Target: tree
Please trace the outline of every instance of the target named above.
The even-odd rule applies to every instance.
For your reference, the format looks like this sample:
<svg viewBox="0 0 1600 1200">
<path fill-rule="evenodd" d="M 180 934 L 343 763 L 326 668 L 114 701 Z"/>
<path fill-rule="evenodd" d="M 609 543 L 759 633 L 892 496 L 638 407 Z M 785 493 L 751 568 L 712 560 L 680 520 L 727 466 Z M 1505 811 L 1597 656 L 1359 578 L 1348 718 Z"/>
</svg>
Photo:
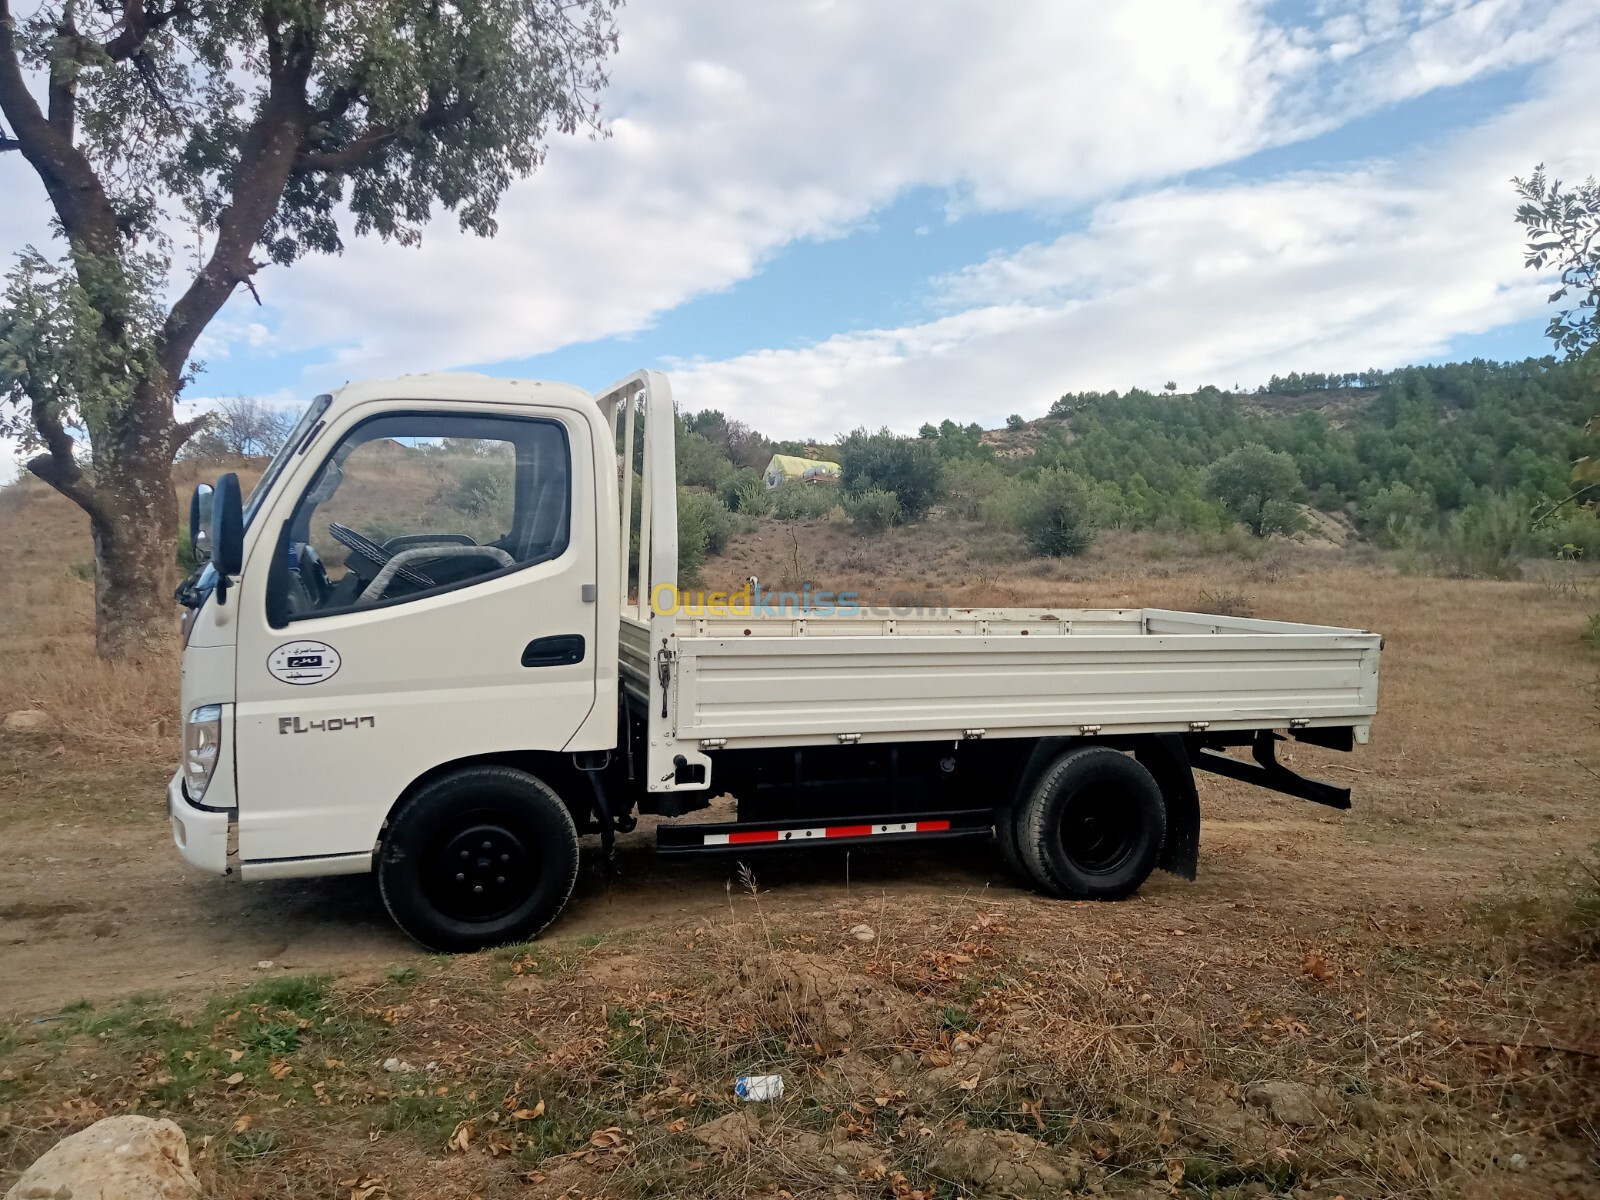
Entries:
<svg viewBox="0 0 1600 1200">
<path fill-rule="evenodd" d="M 1298 525 L 1300 515 L 1293 502 L 1301 489 L 1301 480 L 1293 458 L 1285 453 L 1271 450 L 1259 443 L 1248 443 L 1234 450 L 1214 464 L 1207 476 L 1206 491 L 1235 519 L 1246 525 L 1256 537 L 1292 532 Z"/>
<path fill-rule="evenodd" d="M 1529 232 L 1524 266 L 1538 271 L 1550 266 L 1559 268 L 1559 287 L 1548 299 L 1551 304 L 1571 298 L 1569 305 L 1552 317 L 1545 333 L 1572 358 L 1585 358 L 1586 373 L 1594 390 L 1600 390 L 1600 186 L 1592 175 L 1582 184 L 1565 191 L 1560 180 L 1548 180 L 1541 163 L 1529 178 L 1511 180 L 1524 202 L 1516 211 L 1515 220 Z M 1600 487 L 1600 455 L 1583 455 L 1573 462 L 1571 475 L 1574 491 L 1569 501 Z M 1600 436 L 1600 415 L 1591 417 L 1585 432 Z"/>
<path fill-rule="evenodd" d="M 272 408 L 251 397 L 236 396 L 221 400 L 210 415 L 211 419 L 207 428 L 195 437 L 185 452 L 212 458 L 227 456 L 272 456 L 282 446 L 296 423 L 296 414 L 290 410 Z"/>
<path fill-rule="evenodd" d="M 1600 185 L 1593 176 L 1571 190 L 1564 190 L 1561 181 L 1548 179 L 1541 163 L 1529 178 L 1511 181 L 1524 202 L 1516 211 L 1515 220 L 1529 232 L 1524 266 L 1538 271 L 1550 267 L 1558 268 L 1560 287 L 1548 298 L 1551 303 L 1570 299 L 1570 303 L 1551 318 L 1546 333 L 1559 347 L 1575 357 L 1589 352 L 1600 340 L 1600 229 Z"/>
<path fill-rule="evenodd" d="M 1091 504 L 1087 489 L 1079 478 L 1068 471 L 1052 468 L 1044 471 L 1025 489 L 1018 509 L 1017 524 L 1033 555 L 1040 557 L 1067 557 L 1080 555 L 1085 552 L 1093 540 L 1093 525 L 1090 514 Z"/>
<path fill-rule="evenodd" d="M 17 256 L 0 309 L 0 430 L 41 451 L 28 468 L 87 511 L 95 540 L 97 650 L 106 657 L 128 657 L 169 630 L 177 509 L 171 478 L 171 459 L 207 419 L 176 420 L 173 403 L 199 366 L 190 358 L 197 339 L 227 301 L 269 263 L 286 267 L 305 253 L 342 250 L 341 213 L 349 213 L 354 231 L 414 245 L 437 204 L 455 213 L 463 229 L 492 236 L 497 203 L 511 180 L 537 168 L 551 134 L 595 130 L 606 57 L 615 50 L 615 0 L 457 0 L 449 5 L 390 0 L 57 0 L 20 19 L 0 0 L 0 153 L 19 152 L 43 184 L 66 248 L 57 258 L 30 247 Z M 201 246 L 192 274 L 174 266 L 173 238 Z M 90 444 L 88 466 L 78 463 L 79 431 Z"/>
<path fill-rule="evenodd" d="M 1006 427 L 1010 430 L 1015 431 L 1020 430 L 1024 427 L 1026 423 L 1023 417 L 1019 414 L 1011 414 L 1006 419 Z"/>
<path fill-rule="evenodd" d="M 840 444 L 841 486 L 845 494 L 854 495 L 871 490 L 891 491 L 898 499 L 900 519 L 906 522 L 920 520 L 931 504 L 943 494 L 943 466 L 936 438 L 902 438 L 885 428 L 874 434 L 861 427 L 848 435 Z"/>
</svg>

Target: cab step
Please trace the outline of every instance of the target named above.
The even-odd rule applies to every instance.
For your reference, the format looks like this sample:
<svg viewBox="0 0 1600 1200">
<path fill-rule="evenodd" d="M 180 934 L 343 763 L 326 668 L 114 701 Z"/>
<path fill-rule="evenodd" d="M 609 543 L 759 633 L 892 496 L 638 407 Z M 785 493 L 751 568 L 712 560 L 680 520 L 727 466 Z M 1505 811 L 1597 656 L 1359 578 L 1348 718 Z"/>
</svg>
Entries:
<svg viewBox="0 0 1600 1200">
<path fill-rule="evenodd" d="M 989 834 L 994 822 L 994 810 L 983 809 L 921 814 L 898 814 L 829 820 L 819 819 L 759 822 L 663 824 L 657 828 L 657 851 L 662 854 L 676 854 L 739 851 L 789 847 L 802 843 L 840 845 L 954 838 Z"/>
</svg>

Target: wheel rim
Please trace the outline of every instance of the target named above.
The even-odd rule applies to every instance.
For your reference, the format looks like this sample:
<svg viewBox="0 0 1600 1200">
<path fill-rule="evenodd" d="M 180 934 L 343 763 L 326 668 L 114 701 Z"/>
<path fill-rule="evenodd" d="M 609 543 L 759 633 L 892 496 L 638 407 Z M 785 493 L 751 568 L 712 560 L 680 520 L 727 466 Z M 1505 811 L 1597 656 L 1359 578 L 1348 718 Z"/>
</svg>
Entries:
<svg viewBox="0 0 1600 1200">
<path fill-rule="evenodd" d="M 447 918 L 477 924 L 501 919 L 523 906 L 537 887 L 539 878 L 538 862 L 527 833 L 501 815 L 478 814 L 455 826 L 438 844 L 439 848 L 425 860 L 421 884 L 430 902 Z"/>
<path fill-rule="evenodd" d="M 1090 784 L 1078 790 L 1067 802 L 1060 827 L 1061 845 L 1066 856 L 1080 870 L 1089 874 L 1109 874 L 1123 866 L 1134 853 L 1138 842 L 1139 825 L 1136 810 L 1122 790 L 1112 786 Z"/>
</svg>

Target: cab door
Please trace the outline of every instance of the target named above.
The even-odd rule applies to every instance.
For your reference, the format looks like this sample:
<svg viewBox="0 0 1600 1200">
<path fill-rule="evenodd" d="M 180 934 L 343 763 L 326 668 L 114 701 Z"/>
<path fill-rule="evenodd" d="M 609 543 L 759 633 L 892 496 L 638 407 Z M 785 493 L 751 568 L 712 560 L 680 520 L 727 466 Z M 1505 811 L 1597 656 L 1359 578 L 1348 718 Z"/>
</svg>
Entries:
<svg viewBox="0 0 1600 1200">
<path fill-rule="evenodd" d="M 594 452 L 590 425 L 577 414 L 558 409 L 418 401 L 354 407 L 318 437 L 254 535 L 236 596 L 238 629 L 236 755 L 239 784 L 239 853 L 246 877 L 321 871 L 366 870 L 379 829 L 394 801 L 416 779 L 443 763 L 512 750 L 562 750 L 595 704 L 597 608 Z"/>
</svg>

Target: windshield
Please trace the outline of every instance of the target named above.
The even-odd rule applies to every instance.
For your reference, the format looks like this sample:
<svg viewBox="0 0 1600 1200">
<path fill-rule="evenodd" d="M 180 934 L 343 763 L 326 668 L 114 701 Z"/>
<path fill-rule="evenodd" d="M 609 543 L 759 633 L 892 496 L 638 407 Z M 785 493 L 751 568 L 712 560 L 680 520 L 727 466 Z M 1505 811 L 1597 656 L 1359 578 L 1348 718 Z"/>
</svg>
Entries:
<svg viewBox="0 0 1600 1200">
<path fill-rule="evenodd" d="M 330 394 L 322 394 L 313 400 L 265 471 L 252 491 L 243 511 L 243 524 L 248 528 L 288 461 L 302 445 L 333 400 Z"/>
</svg>

